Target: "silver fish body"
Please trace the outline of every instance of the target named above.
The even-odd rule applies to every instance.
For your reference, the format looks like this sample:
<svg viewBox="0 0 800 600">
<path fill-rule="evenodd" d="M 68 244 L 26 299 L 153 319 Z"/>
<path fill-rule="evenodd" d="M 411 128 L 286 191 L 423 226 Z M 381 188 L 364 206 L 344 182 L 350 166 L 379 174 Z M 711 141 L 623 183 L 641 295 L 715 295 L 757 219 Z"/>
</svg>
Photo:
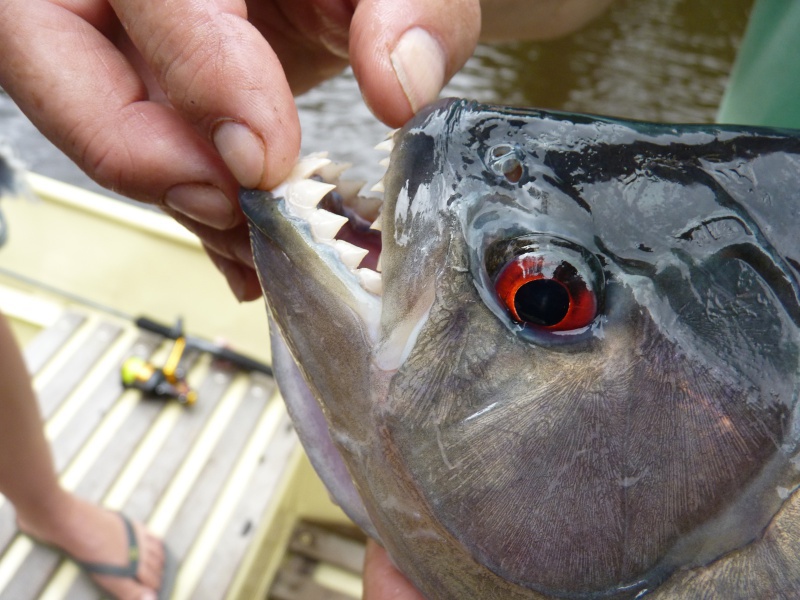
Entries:
<svg viewBox="0 0 800 600">
<path fill-rule="evenodd" d="M 366 273 L 358 261 L 342 262 L 361 231 L 352 213 L 372 204 L 352 197 L 336 203 L 320 180 L 329 166 L 301 168 L 294 180 L 272 193 L 244 191 L 240 201 L 250 221 L 253 250 L 273 323 L 273 345 L 280 382 L 304 442 L 332 492 L 355 521 L 384 544 L 399 567 L 430 599 L 800 597 L 800 512 L 797 403 L 800 362 L 800 132 L 731 127 L 657 125 L 446 100 L 425 110 L 397 133 L 383 186 L 381 276 Z M 332 234 L 320 224 L 336 221 L 336 212 L 349 233 Z M 321 212 L 305 188 L 339 210 Z"/>
</svg>

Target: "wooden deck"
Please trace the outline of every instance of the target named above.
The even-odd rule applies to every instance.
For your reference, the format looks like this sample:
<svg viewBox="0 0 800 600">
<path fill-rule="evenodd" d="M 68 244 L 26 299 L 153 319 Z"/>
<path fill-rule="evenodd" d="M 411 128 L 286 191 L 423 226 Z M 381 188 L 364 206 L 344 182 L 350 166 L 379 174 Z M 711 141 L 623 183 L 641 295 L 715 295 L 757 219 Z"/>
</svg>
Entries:
<svg viewBox="0 0 800 600">
<path fill-rule="evenodd" d="M 269 600 L 353 600 L 361 597 L 361 575 L 365 551 L 364 536 L 356 530 L 343 531 L 319 526 L 312 523 L 300 522 L 294 530 L 286 555 L 270 589 Z"/>
<path fill-rule="evenodd" d="M 273 380 L 259 373 L 246 373 L 204 354 L 188 356 L 190 381 L 199 393 L 194 407 L 143 398 L 139 392 L 122 388 L 119 372 L 122 360 L 132 354 L 163 362 L 172 341 L 138 330 L 133 324 L 95 312 L 70 308 L 54 318 L 55 309 L 44 311 L 52 321 L 25 346 L 25 357 L 33 379 L 62 484 L 80 495 L 144 521 L 163 538 L 182 564 L 173 598 L 202 598 L 251 597 L 245 592 L 253 555 L 259 552 L 261 526 L 279 509 L 284 491 L 294 474 L 301 449 Z M 90 581 L 71 563 L 52 550 L 34 543 L 16 530 L 12 507 L 0 496 L 0 599 L 18 600 L 31 598 L 79 600 L 100 597 Z"/>
<path fill-rule="evenodd" d="M 195 238 L 164 215 L 128 205 L 30 173 L 34 201 L 3 199 L 2 209 L 8 219 L 10 236 L 0 252 L 0 310 L 8 316 L 26 355 L 62 484 L 80 495 L 141 520 L 164 538 L 181 563 L 173 599 L 291 600 L 360 598 L 363 543 L 307 524 L 347 526 L 350 522 L 331 501 L 302 451 L 272 378 L 244 372 L 204 354 L 186 355 L 189 380 L 200 395 L 194 406 L 148 400 L 120 385 L 120 364 L 131 353 L 162 363 L 173 342 L 136 328 L 128 314 L 147 316 L 166 323 L 183 315 L 188 334 L 207 339 L 223 336 L 238 351 L 269 363 L 267 322 L 262 303 L 237 304 Z M 49 600 L 99 598 L 99 593 L 74 564 L 16 531 L 12 506 L 0 495 L 0 600 Z"/>
</svg>

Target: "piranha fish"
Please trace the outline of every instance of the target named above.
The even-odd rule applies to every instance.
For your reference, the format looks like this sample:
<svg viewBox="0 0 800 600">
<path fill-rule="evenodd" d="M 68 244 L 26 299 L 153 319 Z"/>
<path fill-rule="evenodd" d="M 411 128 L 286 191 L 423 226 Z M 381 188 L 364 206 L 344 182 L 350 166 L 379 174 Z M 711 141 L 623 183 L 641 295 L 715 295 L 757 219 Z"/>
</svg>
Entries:
<svg viewBox="0 0 800 600">
<path fill-rule="evenodd" d="M 385 546 L 396 564 L 429 599 L 800 598 L 800 423 L 798 416 L 800 346 L 800 132 L 725 126 L 675 126 L 486 105 L 450 99 L 427 108 L 393 136 L 382 201 L 359 196 L 330 160 L 317 155 L 300 162 L 288 180 L 273 192 L 242 191 L 241 204 L 250 222 L 252 247 L 272 323 L 273 355 L 279 382 L 303 442 L 333 496 L 358 525 Z"/>
</svg>

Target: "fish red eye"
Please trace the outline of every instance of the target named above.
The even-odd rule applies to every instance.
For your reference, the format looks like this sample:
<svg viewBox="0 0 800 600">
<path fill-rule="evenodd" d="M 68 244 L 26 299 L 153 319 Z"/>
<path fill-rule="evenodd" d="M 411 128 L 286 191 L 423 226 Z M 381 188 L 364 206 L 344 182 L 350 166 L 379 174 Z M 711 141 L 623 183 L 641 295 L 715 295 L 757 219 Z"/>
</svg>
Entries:
<svg viewBox="0 0 800 600">
<path fill-rule="evenodd" d="M 586 327 L 596 318 L 598 310 L 598 299 L 595 292 L 572 264 L 561 257 L 548 258 L 547 253 L 534 251 L 521 254 L 511 259 L 500 269 L 495 280 L 495 288 L 500 300 L 516 322 L 554 331 L 568 331 Z"/>
</svg>

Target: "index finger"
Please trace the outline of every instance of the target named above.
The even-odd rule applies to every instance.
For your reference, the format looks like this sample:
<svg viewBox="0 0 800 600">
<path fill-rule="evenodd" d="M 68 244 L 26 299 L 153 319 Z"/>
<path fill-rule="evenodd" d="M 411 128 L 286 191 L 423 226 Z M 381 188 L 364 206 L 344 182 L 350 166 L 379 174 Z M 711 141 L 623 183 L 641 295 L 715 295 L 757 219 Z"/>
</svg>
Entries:
<svg viewBox="0 0 800 600">
<path fill-rule="evenodd" d="M 232 0 L 155 2 L 150 0 L 111 0 L 112 6 L 172 105 L 214 144 L 228 167 L 242 186 L 266 188 L 276 186 L 289 172 L 299 152 L 300 132 L 294 100 L 279 60 L 265 39 L 247 19 L 247 10 L 243 0 Z"/>
</svg>

